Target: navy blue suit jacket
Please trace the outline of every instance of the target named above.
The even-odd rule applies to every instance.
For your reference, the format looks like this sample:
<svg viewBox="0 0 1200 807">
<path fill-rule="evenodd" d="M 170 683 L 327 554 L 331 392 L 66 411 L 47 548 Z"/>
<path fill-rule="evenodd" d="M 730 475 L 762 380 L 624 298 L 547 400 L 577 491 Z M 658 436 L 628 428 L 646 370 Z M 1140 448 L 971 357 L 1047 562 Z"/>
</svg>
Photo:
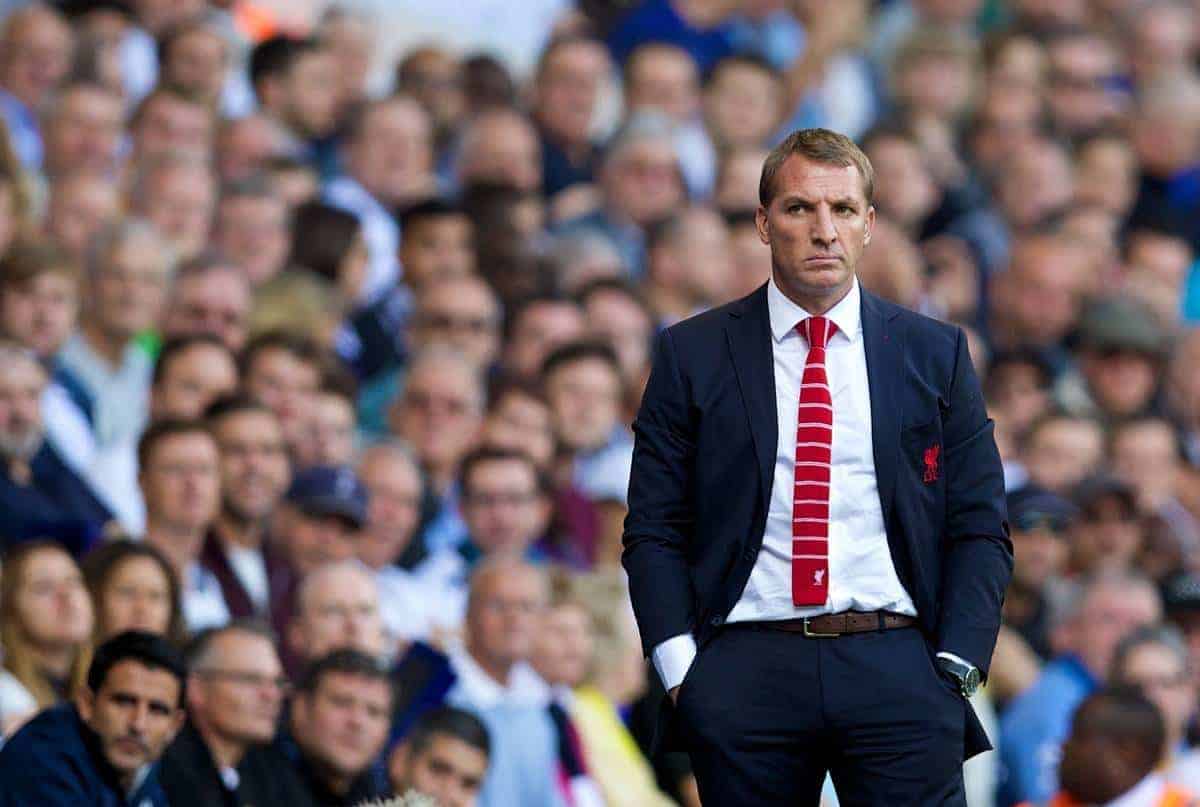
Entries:
<svg viewBox="0 0 1200 807">
<path fill-rule="evenodd" d="M 762 544 L 778 437 L 773 359 L 765 285 L 747 297 L 679 323 L 658 335 L 650 378 L 633 428 L 636 436 L 623 555 L 645 654 L 672 636 L 692 632 L 700 646 L 712 637 L 741 595 Z M 1002 599 L 1012 571 L 1001 462 L 962 330 L 886 302 L 862 289 L 862 323 L 870 392 L 874 463 L 890 553 L 900 580 L 916 605 L 921 626 L 934 650 L 954 652 L 987 672 L 1000 623 Z M 967 734 L 967 755 L 990 747 L 972 712 Z"/>
</svg>

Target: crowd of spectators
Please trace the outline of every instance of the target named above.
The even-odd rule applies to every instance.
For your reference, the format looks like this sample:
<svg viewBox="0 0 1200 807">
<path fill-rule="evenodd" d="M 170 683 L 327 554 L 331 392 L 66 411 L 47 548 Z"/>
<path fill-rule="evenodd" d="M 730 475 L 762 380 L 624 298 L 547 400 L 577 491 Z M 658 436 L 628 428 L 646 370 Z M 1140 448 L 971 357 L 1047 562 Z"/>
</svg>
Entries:
<svg viewBox="0 0 1200 807">
<path fill-rule="evenodd" d="M 857 139 L 875 167 L 876 230 L 859 275 L 865 289 L 966 329 L 1004 463 L 1016 567 L 989 682 L 976 701 L 997 749 L 966 766 L 971 807 L 1047 804 L 1061 791 L 1074 800 L 1105 804 L 1155 776 L 1200 793 L 1200 474 L 1200 2 L 1188 0 L 568 0 L 316 4 L 311 20 L 282 22 L 253 0 L 0 0 L 0 732 L 1 804 L 47 803 L 84 758 L 97 769 L 60 803 L 111 787 L 173 804 L 344 805 L 416 789 L 452 807 L 699 804 L 686 756 L 652 752 L 652 718 L 664 692 L 640 651 L 619 563 L 635 414 L 657 332 L 680 319 L 746 295 L 768 279 L 771 258 L 755 223 L 766 151 L 796 127 L 826 126 Z M 1119 762 L 1123 775 L 1097 780 L 1086 772 Z"/>
</svg>

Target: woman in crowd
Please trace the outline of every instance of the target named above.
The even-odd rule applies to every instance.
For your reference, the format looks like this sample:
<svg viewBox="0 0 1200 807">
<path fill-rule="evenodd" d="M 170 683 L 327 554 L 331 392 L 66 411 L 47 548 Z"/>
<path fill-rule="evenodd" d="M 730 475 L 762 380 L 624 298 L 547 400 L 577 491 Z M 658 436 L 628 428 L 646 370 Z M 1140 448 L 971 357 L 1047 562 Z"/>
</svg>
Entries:
<svg viewBox="0 0 1200 807">
<path fill-rule="evenodd" d="M 32 541 L 18 545 L 5 559 L 0 585 L 0 646 L 3 650 L 3 665 L 0 669 L 0 734 L 7 737 L 35 712 L 69 698 L 84 682 L 92 651 L 93 609 L 79 567 L 62 547 L 52 541 Z"/>
<path fill-rule="evenodd" d="M 123 631 L 135 629 L 164 635 L 178 645 L 186 638 L 181 612 L 179 584 L 172 567 L 159 550 L 147 544 L 125 539 L 106 544 L 89 554 L 83 562 L 84 579 L 91 596 L 95 617 L 95 640 L 98 644 Z"/>
</svg>

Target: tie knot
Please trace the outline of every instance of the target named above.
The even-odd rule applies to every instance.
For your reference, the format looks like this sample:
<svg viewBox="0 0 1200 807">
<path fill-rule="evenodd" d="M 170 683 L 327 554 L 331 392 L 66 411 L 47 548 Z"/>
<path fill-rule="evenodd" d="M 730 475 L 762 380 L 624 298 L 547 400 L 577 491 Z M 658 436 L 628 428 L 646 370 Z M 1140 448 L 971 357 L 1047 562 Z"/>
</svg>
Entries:
<svg viewBox="0 0 1200 807">
<path fill-rule="evenodd" d="M 837 330 L 836 324 L 830 319 L 820 316 L 812 316 L 800 322 L 797 326 L 802 336 L 808 341 L 810 348 L 817 349 L 824 349 L 827 345 L 829 340 Z"/>
</svg>

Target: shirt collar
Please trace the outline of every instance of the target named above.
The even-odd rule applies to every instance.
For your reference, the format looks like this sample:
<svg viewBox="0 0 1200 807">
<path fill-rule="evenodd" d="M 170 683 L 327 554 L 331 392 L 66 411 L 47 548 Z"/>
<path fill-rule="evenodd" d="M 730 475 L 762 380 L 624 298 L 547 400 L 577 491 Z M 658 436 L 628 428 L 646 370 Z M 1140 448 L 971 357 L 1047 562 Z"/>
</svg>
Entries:
<svg viewBox="0 0 1200 807">
<path fill-rule="evenodd" d="M 777 286 L 773 276 L 768 280 L 767 299 L 771 331 L 776 342 L 781 342 L 799 323 L 812 315 L 785 295 Z M 861 293 L 856 275 L 852 281 L 852 286 L 846 295 L 824 315 L 837 326 L 837 334 L 841 334 L 851 341 L 855 341 L 860 333 L 861 323 Z"/>
</svg>

